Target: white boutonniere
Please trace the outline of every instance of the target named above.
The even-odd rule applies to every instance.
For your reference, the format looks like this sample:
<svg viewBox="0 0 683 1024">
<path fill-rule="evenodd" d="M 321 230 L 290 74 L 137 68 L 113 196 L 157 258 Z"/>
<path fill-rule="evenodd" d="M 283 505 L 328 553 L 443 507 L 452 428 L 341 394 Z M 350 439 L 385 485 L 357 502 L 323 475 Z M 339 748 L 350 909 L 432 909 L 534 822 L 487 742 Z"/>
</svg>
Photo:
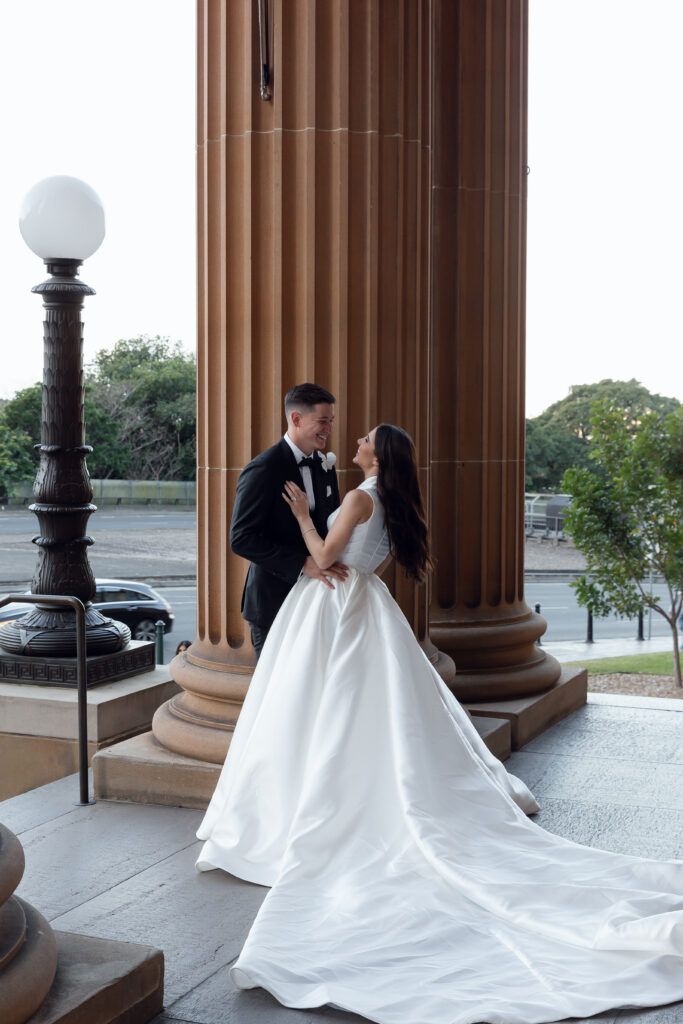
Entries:
<svg viewBox="0 0 683 1024">
<path fill-rule="evenodd" d="M 321 464 L 324 471 L 326 472 L 333 468 L 337 460 L 335 453 L 329 452 L 321 456 Z"/>
</svg>

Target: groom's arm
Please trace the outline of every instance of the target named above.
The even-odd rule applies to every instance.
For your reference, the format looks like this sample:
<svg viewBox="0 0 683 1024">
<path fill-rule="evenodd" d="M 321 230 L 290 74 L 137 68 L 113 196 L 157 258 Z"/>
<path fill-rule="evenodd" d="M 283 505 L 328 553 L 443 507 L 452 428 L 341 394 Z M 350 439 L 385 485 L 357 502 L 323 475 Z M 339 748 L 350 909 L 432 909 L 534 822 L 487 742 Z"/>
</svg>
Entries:
<svg viewBox="0 0 683 1024">
<path fill-rule="evenodd" d="M 289 583 L 296 583 L 307 557 L 307 552 L 296 546 L 283 544 L 273 538 L 271 525 L 272 501 L 282 500 L 279 487 L 274 495 L 272 468 L 262 461 L 248 464 L 241 473 L 238 481 L 230 531 L 230 544 L 233 552 L 257 565 L 274 576 Z"/>
</svg>

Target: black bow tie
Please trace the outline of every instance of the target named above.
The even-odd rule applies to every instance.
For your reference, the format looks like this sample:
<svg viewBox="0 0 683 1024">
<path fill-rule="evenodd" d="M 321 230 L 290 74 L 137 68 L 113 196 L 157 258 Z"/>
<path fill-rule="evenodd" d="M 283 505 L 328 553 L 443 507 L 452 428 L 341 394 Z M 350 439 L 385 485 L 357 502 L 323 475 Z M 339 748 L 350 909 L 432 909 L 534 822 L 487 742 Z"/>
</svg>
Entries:
<svg viewBox="0 0 683 1024">
<path fill-rule="evenodd" d="M 312 468 L 315 464 L 316 460 L 311 457 L 305 457 L 300 460 L 297 467 L 301 470 L 304 466 L 308 466 Z"/>
</svg>

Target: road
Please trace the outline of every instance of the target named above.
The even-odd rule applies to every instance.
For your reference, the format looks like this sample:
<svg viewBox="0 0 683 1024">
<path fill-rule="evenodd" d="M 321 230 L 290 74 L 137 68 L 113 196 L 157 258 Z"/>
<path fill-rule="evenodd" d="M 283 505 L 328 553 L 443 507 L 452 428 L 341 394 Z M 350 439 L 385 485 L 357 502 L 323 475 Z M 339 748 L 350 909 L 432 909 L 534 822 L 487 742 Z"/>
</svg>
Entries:
<svg viewBox="0 0 683 1024">
<path fill-rule="evenodd" d="M 89 519 L 89 529 L 95 535 L 109 530 L 142 532 L 152 529 L 174 529 L 189 528 L 194 529 L 196 521 L 196 513 L 194 507 L 181 506 L 177 507 L 162 506 L 157 509 L 153 506 L 103 506 Z M 35 515 L 25 507 L 9 507 L 0 513 L 0 536 L 27 535 L 29 539 L 37 532 L 37 521 Z"/>
<path fill-rule="evenodd" d="M 541 613 L 548 623 L 548 628 L 542 639 L 546 641 L 584 641 L 586 637 L 586 611 L 578 606 L 568 581 L 546 581 L 528 580 L 526 587 L 526 601 L 532 608 L 537 603 L 541 603 Z M 183 639 L 193 639 L 196 631 L 196 588 L 192 586 L 179 587 L 156 587 L 174 609 L 175 618 L 173 632 L 165 638 L 165 654 L 172 655 L 178 642 Z M 636 639 L 637 625 L 636 621 L 624 621 L 612 616 L 607 619 L 594 621 L 594 636 L 595 640 L 622 637 Z M 668 636 L 670 632 L 668 625 L 659 614 L 652 613 L 651 636 Z M 665 600 L 665 587 L 655 585 L 654 592 Z M 644 636 L 648 639 L 648 618 L 646 614 L 644 625 Z"/>
<path fill-rule="evenodd" d="M 87 529 L 95 542 L 89 549 L 90 563 L 96 578 L 117 578 L 148 581 L 168 581 L 183 577 L 186 582 L 196 577 L 196 560 L 195 511 L 193 507 L 143 506 L 105 506 L 90 517 Z M 10 508 L 0 512 L 0 589 L 17 589 L 32 578 L 36 564 L 37 552 L 30 539 L 38 533 L 36 517 L 26 508 Z"/>
<path fill-rule="evenodd" d="M 165 655 L 172 655 L 180 639 L 194 639 L 196 629 L 195 546 L 195 509 L 186 507 L 150 506 L 105 506 L 90 518 L 89 530 L 96 540 L 90 551 L 90 559 L 96 576 L 148 580 L 172 605 L 176 617 L 173 632 L 165 638 Z M 544 639 L 548 641 L 583 641 L 586 637 L 586 611 L 578 607 L 568 578 L 547 579 L 529 574 L 526 584 L 526 601 L 532 607 L 538 603 L 548 624 Z M 35 566 L 36 550 L 29 540 L 36 532 L 37 523 L 34 515 L 25 508 L 10 508 L 0 513 L 0 592 L 4 581 L 29 583 Z M 594 638 L 636 638 L 637 623 L 612 617 L 594 621 Z M 646 614 L 644 628 L 645 636 L 667 636 L 670 629 L 661 616 L 653 612 L 650 623 Z M 548 548 L 545 553 L 552 561 L 565 555 Z M 665 587 L 656 584 L 654 592 L 666 600 Z"/>
<path fill-rule="evenodd" d="M 195 586 L 169 586 L 155 588 L 171 605 L 175 619 L 172 632 L 164 637 L 164 659 L 167 664 L 173 656 L 177 646 L 183 639 L 191 642 L 195 639 L 197 618 L 196 613 L 196 602 L 197 592 Z"/>
<path fill-rule="evenodd" d="M 585 641 L 587 628 L 587 611 L 578 606 L 572 589 L 568 580 L 549 581 L 532 578 L 527 580 L 525 586 L 525 599 L 532 609 L 539 602 L 541 606 L 541 613 L 548 623 L 548 628 L 542 639 L 549 641 Z M 636 639 L 637 622 L 620 620 L 615 615 L 604 619 L 594 619 L 593 629 L 594 639 L 626 637 Z M 644 636 L 648 639 L 650 627 L 652 636 L 665 636 L 670 634 L 669 626 L 659 613 L 652 613 L 650 623 L 647 613 L 644 620 Z M 660 596 L 662 605 L 666 607 L 667 594 L 665 586 L 654 584 L 653 593 Z"/>
</svg>

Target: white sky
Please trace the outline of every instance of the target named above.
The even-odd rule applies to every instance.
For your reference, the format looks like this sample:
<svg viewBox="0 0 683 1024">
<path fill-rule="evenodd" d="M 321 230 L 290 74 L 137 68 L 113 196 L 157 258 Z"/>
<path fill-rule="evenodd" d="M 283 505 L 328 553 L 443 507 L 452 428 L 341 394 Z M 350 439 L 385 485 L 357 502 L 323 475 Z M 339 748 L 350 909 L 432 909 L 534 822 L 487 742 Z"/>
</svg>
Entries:
<svg viewBox="0 0 683 1024">
<path fill-rule="evenodd" d="M 651 390 L 683 399 L 682 249 L 683 241 L 683 60 L 683 0 L 569 0 L 530 0 L 529 183 L 527 331 L 527 414 L 534 417 L 576 383 L 636 377 Z M 45 278 L 43 263 L 24 246 L 16 222 L 23 194 L 37 181 L 52 174 L 72 174 L 87 181 L 102 196 L 107 215 L 107 236 L 101 249 L 82 266 L 81 275 L 98 293 L 85 301 L 85 359 L 119 339 L 143 334 L 171 336 L 192 351 L 195 343 L 195 131 L 195 0 L 33 0 L 0 3 L 0 126 L 4 155 L 0 201 L 0 295 L 3 309 L 1 398 L 40 379 L 42 371 L 42 303 L 29 289 Z"/>
<path fill-rule="evenodd" d="M 54 174 L 70 174 L 88 182 L 104 201 L 107 234 L 101 248 L 81 266 L 80 275 L 98 294 L 86 299 L 83 312 L 86 362 L 100 349 L 141 334 L 169 336 L 193 351 L 196 343 L 195 202 L 195 0 L 0 0 L 0 131 L 4 155 L 0 196 L 0 299 L 3 309 L 1 398 L 42 378 L 42 300 L 29 289 L 47 277 L 42 261 L 27 248 L 17 228 L 22 197 L 36 181 Z"/>
<path fill-rule="evenodd" d="M 527 416 L 537 416 L 549 403 L 565 396 L 570 386 L 605 379 L 638 379 L 651 391 L 683 400 L 683 119 L 681 111 L 683 96 L 683 2 L 677 0 L 530 0 L 528 268 L 527 272 Z"/>
</svg>

